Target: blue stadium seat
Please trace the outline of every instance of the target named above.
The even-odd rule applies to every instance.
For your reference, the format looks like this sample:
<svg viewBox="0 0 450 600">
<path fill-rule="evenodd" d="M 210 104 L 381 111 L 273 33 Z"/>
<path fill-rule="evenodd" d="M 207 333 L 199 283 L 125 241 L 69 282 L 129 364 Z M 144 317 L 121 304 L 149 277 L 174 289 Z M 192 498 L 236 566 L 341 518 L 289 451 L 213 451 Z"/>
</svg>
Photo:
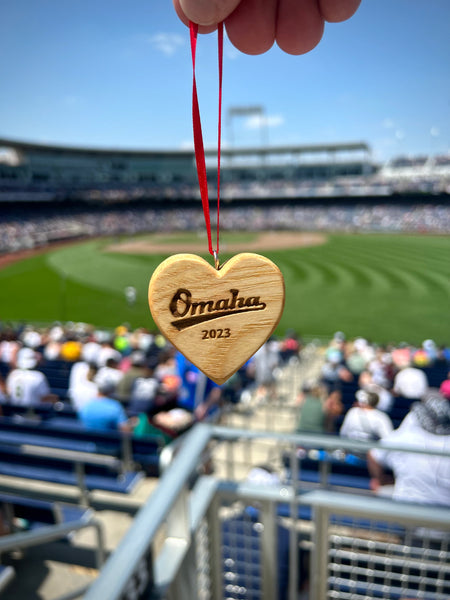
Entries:
<svg viewBox="0 0 450 600">
<path fill-rule="evenodd" d="M 79 486 L 79 481 L 76 469 L 76 464 L 82 464 L 84 469 L 83 483 L 87 490 L 101 490 L 129 494 L 138 482 L 145 476 L 141 470 L 121 470 L 114 466 L 99 464 L 94 458 L 98 455 L 87 454 L 85 458 L 66 456 L 63 451 L 50 455 L 44 453 L 37 455 L 25 445 L 1 444 L 0 449 L 0 474 L 9 476 L 75 486 Z"/>
<path fill-rule="evenodd" d="M 81 520 L 92 514 L 92 509 L 79 505 L 49 501 L 0 492 L 0 504 L 7 505 L 11 517 L 21 519 L 26 521 L 26 529 L 34 529 L 50 524 L 64 523 Z"/>
</svg>

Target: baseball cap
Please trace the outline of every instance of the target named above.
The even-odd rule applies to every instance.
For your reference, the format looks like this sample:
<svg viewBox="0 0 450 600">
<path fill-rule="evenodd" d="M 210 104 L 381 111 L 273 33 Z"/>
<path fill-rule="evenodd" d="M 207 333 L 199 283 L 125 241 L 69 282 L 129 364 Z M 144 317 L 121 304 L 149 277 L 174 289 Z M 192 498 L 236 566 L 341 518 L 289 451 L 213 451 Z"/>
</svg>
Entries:
<svg viewBox="0 0 450 600">
<path fill-rule="evenodd" d="M 29 348 L 24 348 L 18 351 L 17 358 L 17 367 L 20 369 L 32 369 L 37 366 L 38 359 L 36 354 L 33 349 Z"/>
<path fill-rule="evenodd" d="M 367 405 L 369 401 L 369 395 L 367 391 L 361 389 L 357 391 L 355 395 L 356 399 L 359 404 Z"/>
</svg>

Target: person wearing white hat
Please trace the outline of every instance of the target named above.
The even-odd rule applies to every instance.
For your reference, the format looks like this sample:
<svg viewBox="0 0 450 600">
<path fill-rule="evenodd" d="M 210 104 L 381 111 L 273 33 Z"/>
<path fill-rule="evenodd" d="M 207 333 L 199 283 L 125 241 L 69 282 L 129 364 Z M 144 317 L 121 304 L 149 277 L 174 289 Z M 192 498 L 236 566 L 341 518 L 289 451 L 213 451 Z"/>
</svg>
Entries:
<svg viewBox="0 0 450 600">
<path fill-rule="evenodd" d="M 51 393 L 48 381 L 45 374 L 35 369 L 38 363 L 38 356 L 34 350 L 30 348 L 23 348 L 18 352 L 16 362 L 17 368 L 13 369 L 8 376 L 6 382 L 6 390 L 11 404 L 19 406 L 35 406 L 43 402 L 53 402 L 58 400 L 57 396 Z"/>
<path fill-rule="evenodd" d="M 351 408 L 347 413 L 340 429 L 340 436 L 363 441 L 379 440 L 385 437 L 392 432 L 393 428 L 392 423 L 388 415 L 376 408 L 379 400 L 378 394 L 365 390 L 359 389 L 356 394 L 356 405 Z"/>
<path fill-rule="evenodd" d="M 395 483 L 392 498 L 398 500 L 418 503 L 442 505 L 450 508 L 450 402 L 440 394 L 438 390 L 431 388 L 420 401 L 412 404 L 410 411 L 399 428 L 384 438 L 383 443 L 390 446 L 409 446 L 425 450 L 435 450 L 448 456 L 402 452 L 380 448 L 370 450 L 368 457 L 368 465 L 371 476 L 371 489 L 377 492 L 386 480 L 385 467 L 391 469 L 394 474 Z"/>
</svg>

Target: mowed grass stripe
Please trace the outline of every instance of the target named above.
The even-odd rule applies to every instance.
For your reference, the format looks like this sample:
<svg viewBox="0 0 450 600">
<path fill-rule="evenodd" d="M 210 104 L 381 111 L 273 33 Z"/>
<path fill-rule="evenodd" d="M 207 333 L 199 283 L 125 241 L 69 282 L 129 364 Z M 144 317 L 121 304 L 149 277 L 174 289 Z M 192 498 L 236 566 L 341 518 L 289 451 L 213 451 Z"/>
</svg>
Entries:
<svg viewBox="0 0 450 600">
<path fill-rule="evenodd" d="M 361 249 L 359 256 L 366 263 L 366 267 L 370 268 L 368 264 L 370 262 L 391 281 L 394 286 L 410 290 L 419 287 L 422 294 L 427 293 L 426 287 L 432 288 L 435 292 L 445 294 L 450 293 L 450 279 L 449 274 L 450 256 L 446 264 L 442 263 L 438 267 L 432 259 L 421 250 L 421 256 L 424 269 L 420 267 L 417 260 L 409 254 L 394 252 L 393 244 L 377 245 L 376 252 Z M 339 253 L 341 257 L 354 258 L 354 249 L 347 248 Z M 428 238 L 419 238 L 416 243 L 422 243 Z M 409 248 L 406 252 L 410 252 Z"/>
<path fill-rule="evenodd" d="M 286 281 L 296 281 L 300 282 L 306 287 L 313 289 L 323 287 L 326 283 L 325 272 L 317 268 L 306 258 L 302 255 L 296 256 L 296 253 L 281 253 L 272 255 L 274 261 L 280 268 L 284 276 Z"/>
<path fill-rule="evenodd" d="M 450 294 L 450 276 L 437 270 L 432 266 L 427 264 L 422 270 L 415 260 L 396 258 L 396 265 L 392 265 L 392 259 L 371 256 L 361 252 L 361 258 L 367 261 L 364 268 L 376 270 L 387 279 L 389 279 L 394 286 L 407 289 L 411 289 L 411 283 L 414 277 L 417 281 L 415 285 L 422 287 L 422 294 L 427 287 L 433 289 L 436 293 Z M 369 261 L 372 263 L 373 267 L 369 266 Z M 346 253 L 341 253 L 342 257 Z"/>
<path fill-rule="evenodd" d="M 362 271 L 357 271 L 346 264 L 324 257 L 320 261 L 306 253 L 299 254 L 298 259 L 282 257 L 283 264 L 286 265 L 304 280 L 305 284 L 316 287 L 323 286 L 329 287 L 331 286 L 335 289 L 352 287 L 359 284 L 363 280 L 367 278 Z M 298 262 L 301 258 L 301 264 Z"/>
<path fill-rule="evenodd" d="M 349 260 L 346 264 L 346 268 L 354 273 L 355 280 L 363 287 L 366 288 L 372 292 L 382 294 L 390 291 L 391 287 L 390 279 L 379 269 L 374 266 L 368 265 L 370 264 L 361 265 Z M 346 258 L 341 255 L 341 259 Z"/>
<path fill-rule="evenodd" d="M 405 293 L 414 294 L 417 292 L 422 295 L 426 295 L 429 291 L 425 282 L 421 282 L 421 278 L 412 273 L 410 268 L 400 267 L 373 257 L 362 256 L 363 260 L 366 258 L 368 262 L 364 263 L 364 267 L 359 267 L 368 272 L 372 271 L 373 276 L 379 281 L 374 285 L 380 285 L 379 280 L 383 281 L 382 285 L 384 290 L 399 290 Z M 431 281 L 434 288 L 435 286 L 435 281 Z"/>
</svg>

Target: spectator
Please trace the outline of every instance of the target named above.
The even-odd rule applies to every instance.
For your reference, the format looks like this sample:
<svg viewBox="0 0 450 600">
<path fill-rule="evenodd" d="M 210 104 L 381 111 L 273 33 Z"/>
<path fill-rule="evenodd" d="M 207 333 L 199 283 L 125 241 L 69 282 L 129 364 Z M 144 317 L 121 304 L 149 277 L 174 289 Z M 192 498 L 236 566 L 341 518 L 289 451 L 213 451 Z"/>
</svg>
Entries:
<svg viewBox="0 0 450 600">
<path fill-rule="evenodd" d="M 6 383 L 2 375 L 0 373 L 0 404 L 4 404 L 7 400 L 7 396 Z M 0 417 L 2 413 L 0 408 Z"/>
<path fill-rule="evenodd" d="M 15 365 L 16 358 L 17 354 L 21 347 L 21 345 L 17 338 L 17 336 L 13 329 L 8 328 L 2 335 L 2 338 L 0 344 L 0 361 L 5 364 L 11 366 Z"/>
<path fill-rule="evenodd" d="M 151 423 L 160 430 L 170 437 L 173 438 L 187 430 L 194 422 L 194 416 L 190 412 L 180 408 L 173 408 L 166 411 L 160 411 L 151 418 Z"/>
<path fill-rule="evenodd" d="M 441 384 L 439 390 L 442 396 L 448 400 L 450 400 L 450 373 L 448 373 L 446 378 Z"/>
<path fill-rule="evenodd" d="M 142 412 L 149 413 L 155 408 L 157 395 L 160 385 L 159 381 L 154 376 L 154 372 L 152 368 L 147 365 L 142 370 L 141 375 L 134 380 L 130 396 L 129 413 L 134 415 Z"/>
<path fill-rule="evenodd" d="M 77 376 L 70 385 L 68 393 L 72 404 L 76 411 L 78 412 L 89 402 L 94 398 L 95 398 L 98 392 L 98 388 L 94 381 L 95 376 L 97 372 L 97 368 L 95 364 L 91 364 L 80 362 L 75 364 L 72 370 L 79 365 L 80 365 L 79 371 Z"/>
<path fill-rule="evenodd" d="M 379 440 L 385 438 L 393 429 L 392 423 L 388 415 L 376 408 L 379 400 L 378 394 L 364 390 L 358 390 L 356 397 L 357 403 L 346 414 L 339 432 L 341 436 L 363 441 Z"/>
<path fill-rule="evenodd" d="M 84 381 L 88 372 L 90 363 L 87 361 L 82 360 L 77 362 L 72 365 L 70 372 L 68 385 L 69 395 L 70 397 L 70 390 L 77 385 L 79 381 Z"/>
<path fill-rule="evenodd" d="M 330 434 L 336 433 L 336 421 L 342 414 L 344 410 L 344 406 L 342 402 L 342 393 L 339 389 L 335 389 L 330 392 L 325 402 L 325 432 Z"/>
<path fill-rule="evenodd" d="M 150 435 L 160 435 L 165 445 L 174 440 L 175 434 L 169 433 L 167 429 L 156 426 L 152 421 L 152 415 L 149 415 L 143 412 L 135 416 L 133 420 L 133 435 L 138 438 L 143 437 Z"/>
<path fill-rule="evenodd" d="M 123 375 L 123 377 L 118 381 L 116 396 L 121 402 L 126 403 L 130 401 L 132 389 L 135 382 L 138 378 L 145 377 L 147 373 L 145 356 L 143 352 L 139 351 L 136 351 L 131 354 L 130 359 L 131 366 Z"/>
<path fill-rule="evenodd" d="M 373 350 L 365 338 L 356 338 L 350 348 L 346 357 L 346 364 L 353 375 L 359 375 L 362 371 L 366 369 L 368 362 L 373 359 Z"/>
<path fill-rule="evenodd" d="M 266 397 L 273 398 L 275 393 L 275 372 L 280 363 L 280 358 L 278 345 L 275 340 L 270 339 L 254 354 L 253 361 L 254 375 L 257 388 L 256 396 L 261 399 Z"/>
<path fill-rule="evenodd" d="M 377 448 L 370 451 L 368 455 L 368 467 L 372 478 L 371 487 L 375 492 L 385 483 L 385 467 L 393 471 L 395 480 L 393 498 L 397 500 L 427 504 L 435 504 L 450 507 L 450 457 L 396 451 Z M 422 402 L 415 402 L 407 416 L 408 426 L 402 426 L 384 438 L 383 443 L 396 446 L 412 446 L 420 450 L 433 450 L 450 453 L 450 403 L 433 389 L 427 393 Z"/>
<path fill-rule="evenodd" d="M 101 349 L 101 346 L 95 339 L 93 335 L 83 346 L 82 351 L 82 356 L 81 354 L 83 360 L 89 363 L 93 363 L 98 364 L 98 360 Z"/>
<path fill-rule="evenodd" d="M 112 357 L 106 359 L 105 365 L 99 368 L 95 376 L 94 382 L 99 386 L 107 382 L 111 382 L 116 389 L 125 374 L 119 369 L 119 364 L 115 356 L 110 356 Z"/>
<path fill-rule="evenodd" d="M 97 364 L 99 368 L 105 366 L 107 363 L 108 359 L 112 358 L 118 363 L 120 363 L 122 357 L 119 351 L 113 347 L 113 343 L 111 339 L 107 339 L 102 342 L 101 347 L 98 351 L 97 358 Z"/>
<path fill-rule="evenodd" d="M 133 423 L 129 420 L 120 402 L 111 397 L 115 391 L 115 387 L 111 380 L 106 380 L 98 386 L 97 396 L 82 406 L 78 414 L 81 421 L 86 428 L 100 430 L 118 430 L 128 432 L 132 430 Z"/>
<path fill-rule="evenodd" d="M 317 384 L 307 384 L 303 386 L 299 400 L 300 414 L 298 423 L 297 432 L 309 432 L 322 433 L 334 431 L 334 422 L 337 416 L 342 413 L 343 408 L 339 391 L 333 391 L 327 397 L 326 388 Z"/>
<path fill-rule="evenodd" d="M 288 330 L 285 336 L 280 345 L 280 358 L 283 364 L 289 363 L 291 359 L 295 360 L 296 359 L 298 360 L 299 351 L 301 346 L 296 332 L 292 330 Z"/>
<path fill-rule="evenodd" d="M 207 377 L 195 366 L 186 359 L 181 353 L 176 353 L 177 371 L 182 383 L 178 400 L 178 406 L 194 414 L 198 420 L 202 420 L 207 417 L 212 416 L 217 410 L 222 400 L 221 388 L 217 384 Z"/>
<path fill-rule="evenodd" d="M 375 379 L 371 372 L 367 371 L 363 371 L 360 375 L 358 381 L 359 387 L 369 392 L 374 392 L 378 395 L 379 401 L 378 399 L 377 409 L 386 413 L 390 412 L 393 406 L 393 398 L 391 393 L 382 385 L 375 382 Z"/>
<path fill-rule="evenodd" d="M 322 379 L 325 384 L 333 386 L 340 381 L 349 382 L 353 380 L 353 374 L 342 364 L 343 356 L 341 351 L 335 348 L 328 348 L 326 355 L 326 360 L 322 367 L 321 374 Z"/>
<path fill-rule="evenodd" d="M 21 338 L 24 346 L 31 348 L 37 351 L 41 345 L 42 341 L 42 336 L 36 328 L 28 325 L 22 333 Z"/>
<path fill-rule="evenodd" d="M 419 400 L 424 396 L 428 389 L 428 381 L 426 375 L 422 370 L 415 367 L 411 367 L 409 363 L 403 367 L 396 375 L 394 379 L 393 392 L 397 395 L 402 396 L 406 398 Z"/>
<path fill-rule="evenodd" d="M 56 395 L 51 393 L 50 387 L 46 376 L 41 372 L 35 369 L 38 363 L 38 356 L 34 350 L 30 348 L 22 348 L 17 354 L 17 368 L 13 369 L 8 376 L 6 382 L 7 393 L 10 399 L 11 404 L 19 406 L 27 406 L 32 407 L 38 405 L 42 402 L 55 402 L 59 399 Z"/>
<path fill-rule="evenodd" d="M 61 347 L 60 354 L 62 359 L 67 361 L 74 362 L 79 360 L 81 356 L 82 347 L 81 342 L 77 340 L 75 335 L 70 334 L 63 343 Z"/>
</svg>

